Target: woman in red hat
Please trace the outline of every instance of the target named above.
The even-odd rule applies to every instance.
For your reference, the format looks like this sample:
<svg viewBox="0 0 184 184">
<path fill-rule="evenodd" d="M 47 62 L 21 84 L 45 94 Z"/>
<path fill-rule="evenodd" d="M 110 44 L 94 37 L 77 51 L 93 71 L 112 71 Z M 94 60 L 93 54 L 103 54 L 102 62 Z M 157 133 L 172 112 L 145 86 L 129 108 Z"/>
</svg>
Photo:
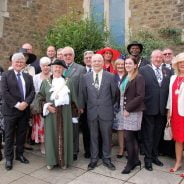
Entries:
<svg viewBox="0 0 184 184">
<path fill-rule="evenodd" d="M 121 55 L 119 51 L 111 48 L 109 47 L 105 47 L 107 48 L 104 48 L 96 52 L 97 54 L 101 54 L 103 56 L 104 60 L 104 70 L 111 72 L 109 73 L 114 73 L 115 75 L 116 71 L 114 67 L 114 63 L 113 62 Z"/>
</svg>

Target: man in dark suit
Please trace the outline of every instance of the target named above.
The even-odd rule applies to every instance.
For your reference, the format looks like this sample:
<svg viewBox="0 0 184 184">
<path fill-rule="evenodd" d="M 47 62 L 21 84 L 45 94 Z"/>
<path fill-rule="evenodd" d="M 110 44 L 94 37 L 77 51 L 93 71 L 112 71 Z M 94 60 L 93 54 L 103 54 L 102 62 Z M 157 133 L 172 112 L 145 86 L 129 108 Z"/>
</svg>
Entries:
<svg viewBox="0 0 184 184">
<path fill-rule="evenodd" d="M 140 68 L 140 72 L 144 78 L 145 80 L 145 97 L 144 101 L 145 103 L 146 109 L 143 114 L 142 130 L 143 134 L 143 140 L 145 156 L 145 168 L 150 171 L 152 171 L 152 163 L 153 163 L 159 166 L 163 166 L 163 164 L 158 158 L 158 146 L 164 126 L 164 118 L 166 114 L 166 106 L 168 94 L 170 77 L 171 75 L 171 71 L 167 68 L 163 66 L 162 67 L 163 60 L 163 56 L 162 51 L 158 50 L 154 50 L 151 55 L 151 64 Z"/>
<path fill-rule="evenodd" d="M 3 73 L 2 78 L 2 98 L 3 102 L 2 107 L 2 112 L 4 117 L 5 125 L 5 156 L 6 160 L 5 167 L 7 170 L 11 170 L 13 165 L 14 151 L 14 136 L 16 130 L 16 160 L 26 164 L 30 162 L 23 156 L 23 149 L 26 137 L 26 130 L 27 130 L 30 113 L 29 105 L 33 101 L 35 93 L 33 83 L 32 77 L 29 75 L 21 71 L 25 66 L 26 61 L 24 55 L 21 53 L 15 53 L 12 57 L 12 65 L 13 69 Z"/>
<path fill-rule="evenodd" d="M 90 135 L 87 119 L 87 109 L 85 105 L 84 111 L 85 112 L 81 114 L 79 120 L 81 124 L 80 125 L 83 136 L 83 140 L 84 150 L 85 151 L 84 156 L 86 158 L 90 158 Z M 83 59 L 85 66 L 85 73 L 88 73 L 92 71 L 92 68 L 91 63 L 92 57 L 94 54 L 94 52 L 92 51 L 85 51 L 84 54 L 84 61 Z"/>
<path fill-rule="evenodd" d="M 74 88 L 74 92 L 77 99 L 78 99 L 79 89 L 79 82 L 81 75 L 85 73 L 85 69 L 84 66 L 81 65 L 74 62 L 75 52 L 74 54 L 74 49 L 71 47 L 64 47 L 62 51 L 64 61 L 68 68 L 69 69 L 65 69 L 63 74 L 67 78 L 65 79 L 70 79 L 72 84 Z M 74 160 L 77 160 L 77 156 L 79 151 L 79 133 L 78 116 L 78 105 L 73 103 L 71 104 L 72 108 L 72 114 L 73 130 L 73 134 L 74 152 Z"/>
<path fill-rule="evenodd" d="M 93 72 L 88 73 L 82 77 L 81 83 L 82 89 L 80 94 L 79 107 L 83 109 L 87 103 L 87 116 L 90 133 L 91 157 L 91 161 L 88 166 L 88 170 L 92 170 L 97 166 L 99 149 L 99 144 L 98 140 L 99 134 L 99 128 L 102 138 L 103 165 L 111 170 L 115 170 L 115 166 L 112 163 L 110 158 L 111 148 L 111 135 L 113 116 L 113 106 L 115 102 L 116 97 L 117 86 L 114 80 L 114 76 L 108 72 L 104 71 L 103 70 L 104 61 L 102 56 L 100 54 L 96 54 L 92 56 L 92 66 Z"/>
</svg>

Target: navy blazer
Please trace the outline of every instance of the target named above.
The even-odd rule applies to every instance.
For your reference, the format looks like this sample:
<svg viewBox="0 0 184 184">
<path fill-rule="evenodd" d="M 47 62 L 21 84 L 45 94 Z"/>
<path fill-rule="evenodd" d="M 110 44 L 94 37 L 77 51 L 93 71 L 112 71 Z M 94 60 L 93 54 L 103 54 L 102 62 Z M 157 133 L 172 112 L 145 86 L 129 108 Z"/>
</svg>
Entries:
<svg viewBox="0 0 184 184">
<path fill-rule="evenodd" d="M 145 114 L 150 115 L 159 115 L 157 114 L 165 115 L 166 113 L 166 105 L 168 96 L 169 88 L 170 76 L 172 75 L 171 71 L 167 68 L 163 66 L 162 67 L 163 80 L 162 81 L 161 86 L 159 86 L 159 84 L 155 75 L 155 73 L 151 65 L 147 64 L 149 65 L 144 66 L 139 69 L 140 74 L 144 77 L 145 81 L 145 96 L 144 101 L 146 108 L 144 112 Z"/>
<path fill-rule="evenodd" d="M 3 115 L 18 115 L 21 111 L 14 107 L 17 103 L 17 102 L 21 102 L 21 94 L 20 90 L 18 86 L 17 79 L 14 70 L 10 70 L 8 71 L 3 73 L 2 78 L 2 100 L 3 98 L 2 111 Z M 35 92 L 32 76 L 26 73 L 22 73 L 23 77 L 25 81 L 26 94 L 25 95 L 25 102 L 30 105 L 34 98 Z M 28 108 L 25 110 L 29 109 L 29 105 Z"/>
</svg>

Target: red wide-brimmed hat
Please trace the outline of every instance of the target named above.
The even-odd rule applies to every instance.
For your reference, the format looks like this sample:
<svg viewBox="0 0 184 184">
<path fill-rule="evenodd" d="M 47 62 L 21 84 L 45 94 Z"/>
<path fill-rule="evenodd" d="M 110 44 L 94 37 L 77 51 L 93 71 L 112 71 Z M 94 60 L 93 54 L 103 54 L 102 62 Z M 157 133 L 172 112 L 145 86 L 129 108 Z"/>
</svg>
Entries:
<svg viewBox="0 0 184 184">
<path fill-rule="evenodd" d="M 113 56 L 112 57 L 113 62 L 114 61 L 120 57 L 121 53 L 119 51 L 109 47 L 106 47 L 102 49 L 97 51 L 96 53 L 99 54 L 103 55 L 106 51 L 110 51 L 111 52 Z"/>
</svg>

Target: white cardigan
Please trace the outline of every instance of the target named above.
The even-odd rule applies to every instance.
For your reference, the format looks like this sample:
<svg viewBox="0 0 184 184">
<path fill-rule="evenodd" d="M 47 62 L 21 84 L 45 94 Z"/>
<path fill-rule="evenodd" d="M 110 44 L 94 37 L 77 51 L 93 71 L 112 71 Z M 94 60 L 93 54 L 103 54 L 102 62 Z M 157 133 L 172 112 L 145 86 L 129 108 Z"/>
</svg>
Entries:
<svg viewBox="0 0 184 184">
<path fill-rule="evenodd" d="M 178 112 L 180 116 L 184 116 L 184 82 L 182 82 L 179 90 L 178 99 Z M 171 76 L 169 88 L 169 94 L 167 104 L 167 109 L 171 110 L 170 111 L 170 116 L 172 113 L 172 90 L 173 84 L 177 76 L 178 75 L 175 75 Z"/>
</svg>

